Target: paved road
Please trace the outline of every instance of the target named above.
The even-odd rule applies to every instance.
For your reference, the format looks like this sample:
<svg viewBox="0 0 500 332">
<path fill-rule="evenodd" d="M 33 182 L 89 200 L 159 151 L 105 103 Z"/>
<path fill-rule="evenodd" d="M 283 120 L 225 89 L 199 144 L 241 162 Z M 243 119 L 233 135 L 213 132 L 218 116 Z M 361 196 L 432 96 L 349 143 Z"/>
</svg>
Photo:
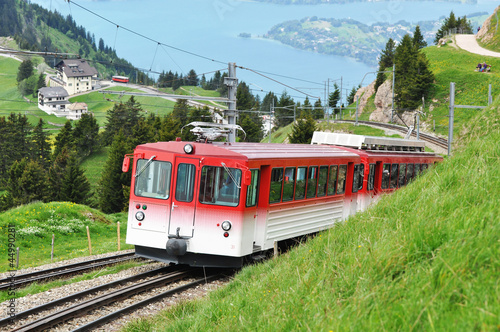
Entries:
<svg viewBox="0 0 500 332">
<path fill-rule="evenodd" d="M 470 35 L 464 34 L 455 35 L 455 40 L 458 47 L 466 51 L 477 54 L 494 57 L 500 57 L 500 53 L 491 51 L 481 47 L 477 42 L 475 35 L 471 34 Z"/>
</svg>

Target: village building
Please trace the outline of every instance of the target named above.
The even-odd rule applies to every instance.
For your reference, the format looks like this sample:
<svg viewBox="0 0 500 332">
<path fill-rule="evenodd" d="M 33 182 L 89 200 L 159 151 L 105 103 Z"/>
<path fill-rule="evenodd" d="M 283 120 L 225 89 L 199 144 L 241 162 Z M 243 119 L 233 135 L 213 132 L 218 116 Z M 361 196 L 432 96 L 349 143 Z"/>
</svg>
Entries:
<svg viewBox="0 0 500 332">
<path fill-rule="evenodd" d="M 82 114 L 88 112 L 88 106 L 84 103 L 77 103 L 71 104 L 68 99 L 69 95 L 65 89 L 61 87 L 45 87 L 38 90 L 38 107 L 43 111 L 50 115 L 55 115 L 58 117 L 65 117 L 68 119 L 75 120 L 80 119 Z"/>
<path fill-rule="evenodd" d="M 50 87 L 64 87 L 70 96 L 71 95 L 92 90 L 95 86 L 98 72 L 95 68 L 90 66 L 84 59 L 67 59 L 59 62 L 55 67 L 57 70 L 57 76 L 50 77 Z"/>
</svg>

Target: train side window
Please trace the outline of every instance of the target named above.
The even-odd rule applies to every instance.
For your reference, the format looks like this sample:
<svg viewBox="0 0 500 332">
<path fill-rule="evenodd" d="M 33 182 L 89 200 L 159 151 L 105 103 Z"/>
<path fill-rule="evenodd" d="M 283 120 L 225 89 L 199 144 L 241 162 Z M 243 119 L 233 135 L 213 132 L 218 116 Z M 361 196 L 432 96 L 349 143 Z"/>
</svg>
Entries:
<svg viewBox="0 0 500 332">
<path fill-rule="evenodd" d="M 272 203 L 276 203 L 281 201 L 282 186 L 283 180 L 283 168 L 273 168 L 271 174 L 270 192 L 269 197 L 269 202 Z"/>
<path fill-rule="evenodd" d="M 413 171 L 414 173 L 414 165 L 412 164 L 408 164 L 407 167 L 407 183 L 411 182 L 413 179 L 414 175 Z"/>
<path fill-rule="evenodd" d="M 328 175 L 328 166 L 320 166 L 318 177 L 318 188 L 317 197 L 321 197 L 326 195 L 327 181 Z"/>
<path fill-rule="evenodd" d="M 383 166 L 382 185 L 382 189 L 389 189 L 390 178 L 390 174 L 391 164 L 384 164 Z"/>
<path fill-rule="evenodd" d="M 293 200 L 294 189 L 295 183 L 295 169 L 294 167 L 290 167 L 285 169 L 285 175 L 283 187 L 283 202 Z"/>
<path fill-rule="evenodd" d="M 353 193 L 357 192 L 363 188 L 363 181 L 364 165 L 362 164 L 356 164 L 355 166 L 354 164 L 353 184 L 352 191 Z"/>
<path fill-rule="evenodd" d="M 347 171 L 347 165 L 340 165 L 339 168 L 338 178 L 337 187 L 337 194 L 343 194 L 345 191 L 345 187 Z"/>
<path fill-rule="evenodd" d="M 375 172 L 375 168 L 376 164 L 369 164 L 369 172 L 368 179 L 367 190 L 373 190 L 374 188 Z"/>
<path fill-rule="evenodd" d="M 404 187 L 402 186 L 406 185 L 406 164 L 400 164 L 399 177 L 399 187 Z"/>
<path fill-rule="evenodd" d="M 327 190 L 327 194 L 330 195 L 335 195 L 337 183 L 337 178 L 338 166 L 336 165 L 331 165 L 330 167 L 329 174 Z"/>
<path fill-rule="evenodd" d="M 137 162 L 137 174 L 135 182 L 135 188 L 134 192 L 136 196 L 149 197 L 161 199 L 168 199 L 170 194 L 171 173 L 172 165 L 170 162 L 156 161 L 152 161 L 148 166 L 148 160 L 144 159 L 139 159 Z M 144 168 L 144 170 L 140 173 L 138 172 Z"/>
<path fill-rule="evenodd" d="M 307 185 L 307 198 L 312 198 L 316 196 L 317 180 L 318 173 L 317 175 L 318 167 L 316 166 L 310 166 L 309 169 Z"/>
<path fill-rule="evenodd" d="M 195 165 L 182 163 L 178 165 L 176 186 L 175 199 L 182 202 L 190 202 L 193 200 L 194 186 L 195 177 L 196 169 Z"/>
<path fill-rule="evenodd" d="M 259 184 L 259 173 L 260 173 L 258 169 L 252 169 L 251 172 L 251 182 L 249 186 L 247 188 L 247 193 L 246 206 L 249 207 L 255 206 L 257 203 Z"/>
<path fill-rule="evenodd" d="M 227 168 L 231 173 L 230 175 L 227 170 L 221 167 L 211 166 L 204 166 L 201 173 L 199 199 L 200 202 L 206 204 L 222 205 L 227 206 L 235 206 L 239 205 L 240 189 L 238 188 L 241 184 L 241 170 L 234 168 Z M 248 193 L 251 189 L 247 189 L 247 204 L 248 202 Z M 255 181 L 252 172 L 252 177 L 251 179 L 252 183 Z M 256 191 L 255 187 L 253 190 Z"/>
<path fill-rule="evenodd" d="M 307 171 L 307 167 L 298 167 L 297 172 L 297 177 L 295 193 L 295 200 L 303 199 L 305 196 L 306 183 Z"/>
<path fill-rule="evenodd" d="M 391 169 L 391 174 L 390 187 L 391 189 L 396 188 L 397 188 L 398 180 L 398 174 L 399 164 L 395 163 L 396 164 L 392 164 Z"/>
<path fill-rule="evenodd" d="M 420 175 L 421 170 L 420 168 L 420 164 L 415 164 L 414 173 L 414 177 L 418 177 L 416 176 Z"/>
</svg>

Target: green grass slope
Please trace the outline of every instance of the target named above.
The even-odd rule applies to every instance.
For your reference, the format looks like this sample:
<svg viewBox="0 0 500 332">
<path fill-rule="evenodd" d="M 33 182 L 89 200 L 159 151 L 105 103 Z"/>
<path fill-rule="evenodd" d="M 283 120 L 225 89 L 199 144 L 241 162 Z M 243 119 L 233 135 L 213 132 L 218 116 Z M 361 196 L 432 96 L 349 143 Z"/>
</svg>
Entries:
<svg viewBox="0 0 500 332">
<path fill-rule="evenodd" d="M 0 273 L 11 269 L 10 258 L 16 258 L 10 256 L 9 245 L 13 242 L 13 248 L 20 247 L 20 269 L 50 263 L 51 259 L 51 248 L 52 234 L 55 234 L 54 259 L 56 261 L 89 255 L 86 226 L 88 226 L 91 234 L 92 254 L 98 254 L 117 250 L 117 222 L 120 222 L 121 240 L 121 249 L 129 249 L 133 247 L 125 244 L 125 237 L 127 217 L 125 213 L 107 215 L 99 211 L 86 206 L 68 202 L 59 202 L 43 203 L 39 202 L 21 206 L 0 214 L 0 256 L 5 258 L 0 261 Z"/>
<path fill-rule="evenodd" d="M 430 331 L 498 331 L 500 319 L 500 176 L 500 151 L 497 146 L 500 139 L 500 98 L 491 107 L 469 121 L 467 132 L 460 140 L 455 155 L 430 170 L 416 181 L 392 195 L 385 197 L 374 207 L 325 232 L 277 259 L 243 269 L 227 287 L 212 293 L 205 299 L 177 306 L 149 320 L 140 320 L 128 325 L 124 331 L 336 331 L 375 331 L 379 330 Z"/>
</svg>

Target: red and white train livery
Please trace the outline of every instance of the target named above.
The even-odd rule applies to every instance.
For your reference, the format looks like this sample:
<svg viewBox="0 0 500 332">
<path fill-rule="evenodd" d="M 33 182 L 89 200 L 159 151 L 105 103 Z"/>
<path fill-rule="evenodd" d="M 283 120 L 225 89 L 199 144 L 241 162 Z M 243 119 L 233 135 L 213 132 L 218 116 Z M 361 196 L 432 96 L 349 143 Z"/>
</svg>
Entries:
<svg viewBox="0 0 500 332">
<path fill-rule="evenodd" d="M 350 215 L 362 210 L 384 193 L 405 185 L 426 168 L 443 158 L 432 153 L 423 152 L 422 142 L 350 135 L 336 138 L 331 134 L 314 133 L 313 145 L 283 144 L 163 142 L 150 143 L 137 146 L 133 155 L 125 156 L 123 170 L 127 171 L 133 156 L 132 178 L 126 243 L 135 245 L 137 255 L 161 261 L 196 266 L 240 267 L 246 259 L 273 248 L 274 243 L 327 229 Z M 339 146 L 339 138 L 345 142 Z"/>
</svg>

